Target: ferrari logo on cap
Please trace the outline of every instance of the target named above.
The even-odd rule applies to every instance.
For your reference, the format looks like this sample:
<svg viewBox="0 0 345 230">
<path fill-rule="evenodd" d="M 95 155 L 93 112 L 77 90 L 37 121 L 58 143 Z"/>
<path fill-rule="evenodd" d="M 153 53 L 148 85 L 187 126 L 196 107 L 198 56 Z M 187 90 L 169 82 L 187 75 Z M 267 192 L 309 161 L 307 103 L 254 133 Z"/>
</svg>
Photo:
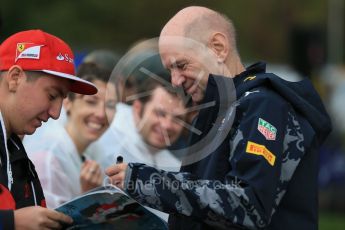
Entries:
<svg viewBox="0 0 345 230">
<path fill-rule="evenodd" d="M 25 44 L 21 43 L 20 43 L 18 44 L 17 45 L 17 49 L 19 52 L 23 52 L 23 51 L 25 48 Z"/>
<path fill-rule="evenodd" d="M 17 43 L 17 47 L 16 54 L 15 62 L 17 62 L 18 59 L 39 59 L 40 57 L 40 50 L 43 45 L 39 45 L 31 43 Z"/>
</svg>

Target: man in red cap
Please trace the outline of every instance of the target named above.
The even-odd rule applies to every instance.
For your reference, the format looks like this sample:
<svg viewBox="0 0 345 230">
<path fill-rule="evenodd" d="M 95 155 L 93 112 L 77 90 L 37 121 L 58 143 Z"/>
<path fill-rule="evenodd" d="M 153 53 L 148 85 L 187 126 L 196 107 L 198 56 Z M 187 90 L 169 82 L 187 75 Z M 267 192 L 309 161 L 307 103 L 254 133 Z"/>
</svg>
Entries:
<svg viewBox="0 0 345 230">
<path fill-rule="evenodd" d="M 59 38 L 39 30 L 30 30 L 17 33 L 6 39 L 0 46 L 0 153 L 0 229 L 41 229 L 60 228 L 62 224 L 68 224 L 72 222 L 71 218 L 53 210 L 46 209 L 44 195 L 34 166 L 29 159 L 21 142 L 17 135 L 33 134 L 38 127 L 50 118 L 57 119 L 60 114 L 63 100 L 69 91 L 76 93 L 91 95 L 97 93 L 97 89 L 93 84 L 75 76 L 74 56 L 69 46 Z"/>
</svg>

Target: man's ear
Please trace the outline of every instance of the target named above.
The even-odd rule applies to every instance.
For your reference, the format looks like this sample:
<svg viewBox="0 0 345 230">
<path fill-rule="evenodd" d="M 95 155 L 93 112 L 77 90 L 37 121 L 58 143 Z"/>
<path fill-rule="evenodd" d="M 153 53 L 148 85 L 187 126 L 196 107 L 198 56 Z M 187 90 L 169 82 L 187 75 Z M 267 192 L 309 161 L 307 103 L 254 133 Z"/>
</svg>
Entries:
<svg viewBox="0 0 345 230">
<path fill-rule="evenodd" d="M 9 90 L 11 92 L 16 92 L 18 87 L 22 81 L 25 81 L 25 77 L 26 77 L 25 73 L 21 67 L 17 65 L 15 65 L 10 68 L 5 76 L 5 78 L 8 84 Z"/>
<path fill-rule="evenodd" d="M 132 103 L 133 115 L 136 126 L 137 124 L 138 126 L 141 119 L 143 106 L 143 105 L 139 100 L 134 100 L 133 105 Z"/>
<path fill-rule="evenodd" d="M 215 54 L 217 56 L 218 62 L 224 62 L 227 57 L 229 53 L 229 43 L 228 39 L 223 33 L 217 32 L 215 33 L 213 33 L 209 40 L 209 44 L 208 45 L 209 47 Z"/>
</svg>

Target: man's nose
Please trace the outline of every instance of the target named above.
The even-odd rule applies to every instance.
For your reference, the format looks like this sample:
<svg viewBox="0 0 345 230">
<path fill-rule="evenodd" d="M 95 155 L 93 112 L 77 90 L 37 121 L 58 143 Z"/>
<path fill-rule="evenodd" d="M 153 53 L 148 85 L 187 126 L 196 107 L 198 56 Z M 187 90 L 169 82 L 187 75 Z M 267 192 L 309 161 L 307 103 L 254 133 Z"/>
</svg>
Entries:
<svg viewBox="0 0 345 230">
<path fill-rule="evenodd" d="M 61 112 L 62 104 L 62 100 L 59 100 L 57 101 L 51 105 L 48 111 L 49 116 L 55 120 L 59 118 Z"/>
<path fill-rule="evenodd" d="M 165 116 L 165 117 L 160 119 L 160 123 L 162 128 L 165 130 L 169 130 L 173 129 L 174 125 L 174 122 L 171 116 Z"/>
<path fill-rule="evenodd" d="M 171 71 L 171 82 L 174 87 L 179 87 L 183 85 L 181 84 L 183 84 L 185 80 L 183 76 L 180 74 L 178 70 L 174 69 L 172 70 Z"/>
</svg>

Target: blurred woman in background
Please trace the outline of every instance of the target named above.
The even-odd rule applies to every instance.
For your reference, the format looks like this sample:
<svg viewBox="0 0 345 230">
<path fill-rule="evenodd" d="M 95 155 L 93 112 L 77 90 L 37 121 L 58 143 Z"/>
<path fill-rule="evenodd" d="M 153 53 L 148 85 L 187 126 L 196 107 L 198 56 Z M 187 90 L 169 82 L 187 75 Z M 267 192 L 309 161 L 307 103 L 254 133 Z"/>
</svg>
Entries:
<svg viewBox="0 0 345 230">
<path fill-rule="evenodd" d="M 98 89 L 98 93 L 92 96 L 87 95 L 69 94 L 63 103 L 67 114 L 67 120 L 65 125 L 56 125 L 39 139 L 39 143 L 32 143 L 29 137 L 23 140 L 28 149 L 29 156 L 34 163 L 42 184 L 48 207 L 55 208 L 61 204 L 89 190 L 101 185 L 103 181 L 103 173 L 98 163 L 90 159 L 83 154 L 90 144 L 98 139 L 106 130 L 115 113 L 116 98 L 115 87 L 114 83 L 107 84 L 110 76 L 110 72 L 92 63 L 83 63 L 79 68 L 77 74 L 80 78 L 87 80 L 95 84 Z M 37 138 L 33 138 L 34 141 L 37 142 Z"/>
</svg>

